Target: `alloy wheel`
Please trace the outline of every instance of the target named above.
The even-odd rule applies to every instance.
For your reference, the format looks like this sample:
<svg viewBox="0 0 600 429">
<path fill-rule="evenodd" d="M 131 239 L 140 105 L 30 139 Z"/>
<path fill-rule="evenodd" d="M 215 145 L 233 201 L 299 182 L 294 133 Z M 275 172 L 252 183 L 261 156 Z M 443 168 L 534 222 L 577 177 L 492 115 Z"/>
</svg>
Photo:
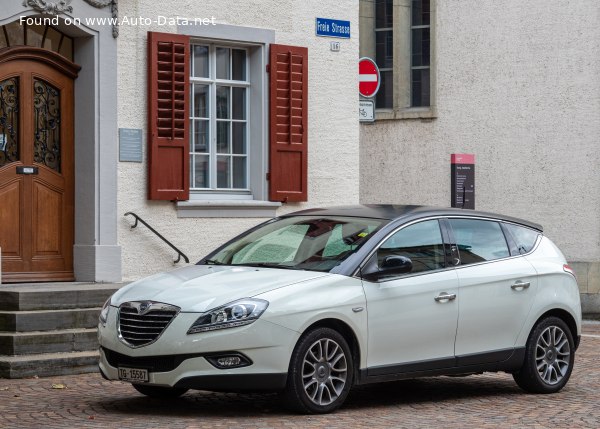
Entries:
<svg viewBox="0 0 600 429">
<path fill-rule="evenodd" d="M 540 377 L 543 381 L 549 385 L 554 385 L 560 382 L 566 375 L 570 366 L 571 352 L 568 338 L 564 331 L 558 326 L 549 326 L 539 335 L 536 345 L 535 357 L 537 370 Z"/>
<path fill-rule="evenodd" d="M 347 359 L 343 349 L 336 341 L 328 338 L 323 338 L 314 342 L 308 349 L 303 359 L 302 372 L 302 380 L 305 392 L 310 400 L 317 405 L 324 406 L 331 404 L 341 395 L 347 382 L 348 370 Z"/>
</svg>

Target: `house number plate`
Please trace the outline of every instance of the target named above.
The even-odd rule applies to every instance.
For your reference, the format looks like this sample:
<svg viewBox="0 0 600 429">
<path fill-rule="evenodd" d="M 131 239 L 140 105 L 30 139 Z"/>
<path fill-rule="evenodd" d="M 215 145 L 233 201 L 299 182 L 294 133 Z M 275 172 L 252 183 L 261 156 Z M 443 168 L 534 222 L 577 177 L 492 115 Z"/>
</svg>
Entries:
<svg viewBox="0 0 600 429">
<path fill-rule="evenodd" d="M 38 167 L 24 166 L 19 166 L 17 167 L 16 168 L 16 172 L 17 174 L 30 175 L 37 175 L 38 173 Z"/>
</svg>

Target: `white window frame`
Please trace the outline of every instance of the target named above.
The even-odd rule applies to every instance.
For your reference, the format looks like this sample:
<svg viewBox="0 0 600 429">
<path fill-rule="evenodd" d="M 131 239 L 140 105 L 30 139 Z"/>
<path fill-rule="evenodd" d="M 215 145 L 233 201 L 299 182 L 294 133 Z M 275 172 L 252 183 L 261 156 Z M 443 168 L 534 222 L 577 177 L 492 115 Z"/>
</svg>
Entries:
<svg viewBox="0 0 600 429">
<path fill-rule="evenodd" d="M 190 89 L 191 93 L 190 110 L 190 134 L 195 137 L 194 125 L 195 119 L 205 119 L 209 120 L 208 139 L 209 143 L 208 152 L 202 154 L 209 155 L 209 188 L 194 188 L 195 169 L 191 169 L 190 193 L 195 193 L 199 192 L 208 193 L 220 192 L 235 195 L 250 195 L 250 163 L 252 146 L 251 137 L 249 130 L 251 121 L 250 102 L 250 94 L 251 81 L 248 52 L 247 47 L 230 44 L 224 44 L 192 42 L 190 46 L 208 46 L 209 74 L 208 78 L 194 77 L 194 67 L 193 56 L 190 71 Z M 245 106 L 246 120 L 237 120 L 232 118 L 232 91 L 230 91 L 229 104 L 229 118 L 225 120 L 230 123 L 237 122 L 242 122 L 246 123 L 246 176 L 246 188 L 217 188 L 217 157 L 225 155 L 217 153 L 217 123 L 224 120 L 217 118 L 216 92 L 219 85 L 230 87 L 246 88 Z M 246 54 L 245 68 L 246 76 L 246 81 L 218 79 L 216 73 L 216 52 L 218 48 L 244 50 Z M 193 84 L 200 84 L 209 86 L 209 118 L 195 118 L 194 113 L 194 97 Z M 229 60 L 230 76 L 232 76 L 233 61 Z M 234 137 L 230 126 L 229 133 L 230 140 Z M 232 153 L 227 155 L 232 159 L 238 155 Z M 190 149 L 190 156 L 197 154 Z M 232 175 L 233 169 L 233 164 L 229 173 Z M 230 177 L 232 185 L 234 177 Z"/>
<path fill-rule="evenodd" d="M 248 108 L 248 118 L 252 118 L 247 124 L 248 154 L 248 191 L 190 190 L 190 200 L 176 202 L 177 217 L 241 217 L 245 218 L 252 217 L 267 218 L 276 216 L 276 210 L 282 203 L 268 201 L 268 183 L 266 179 L 268 168 L 269 146 L 269 135 L 268 120 L 269 104 L 268 93 L 269 77 L 266 71 L 268 60 L 269 45 L 275 41 L 275 34 L 273 30 L 224 24 L 213 25 L 198 25 L 191 23 L 178 25 L 178 33 L 190 36 L 190 45 L 208 45 L 213 44 L 221 46 L 247 49 L 247 76 L 250 80 L 250 92 L 247 96 Z"/>
</svg>

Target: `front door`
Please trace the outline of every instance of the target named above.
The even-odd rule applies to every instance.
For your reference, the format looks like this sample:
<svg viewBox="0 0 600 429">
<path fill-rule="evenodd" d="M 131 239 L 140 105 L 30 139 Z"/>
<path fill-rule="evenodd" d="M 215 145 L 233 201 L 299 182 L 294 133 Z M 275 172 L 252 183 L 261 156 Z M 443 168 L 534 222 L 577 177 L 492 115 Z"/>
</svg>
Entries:
<svg viewBox="0 0 600 429">
<path fill-rule="evenodd" d="M 32 59 L 16 59 L 0 63 L 0 241 L 3 283 L 13 282 L 73 280 L 74 200 L 73 79 L 52 66 L 52 62 Z"/>
<path fill-rule="evenodd" d="M 402 256 L 411 260 L 412 268 L 406 274 L 374 282 L 363 281 L 368 313 L 368 351 L 367 360 L 369 377 L 436 369 L 454 366 L 454 346 L 458 316 L 458 279 L 455 269 L 446 266 L 443 240 L 438 220 L 433 219 L 410 225 L 393 234 L 379 248 L 373 256 L 379 267 L 389 256 Z"/>
</svg>

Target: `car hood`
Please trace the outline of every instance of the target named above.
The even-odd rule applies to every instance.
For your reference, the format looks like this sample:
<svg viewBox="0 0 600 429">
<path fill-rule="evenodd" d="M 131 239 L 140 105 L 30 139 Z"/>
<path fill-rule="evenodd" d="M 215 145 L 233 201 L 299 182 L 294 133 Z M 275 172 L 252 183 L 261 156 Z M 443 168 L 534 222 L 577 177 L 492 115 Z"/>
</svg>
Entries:
<svg viewBox="0 0 600 429">
<path fill-rule="evenodd" d="M 165 303 L 180 307 L 182 311 L 191 312 L 204 312 L 241 298 L 250 297 L 282 287 L 329 275 L 321 272 L 281 269 L 248 267 L 238 266 L 194 265 L 151 276 L 125 286 L 117 291 L 111 298 L 111 305 L 118 306 L 127 301 L 151 301 Z"/>
</svg>

